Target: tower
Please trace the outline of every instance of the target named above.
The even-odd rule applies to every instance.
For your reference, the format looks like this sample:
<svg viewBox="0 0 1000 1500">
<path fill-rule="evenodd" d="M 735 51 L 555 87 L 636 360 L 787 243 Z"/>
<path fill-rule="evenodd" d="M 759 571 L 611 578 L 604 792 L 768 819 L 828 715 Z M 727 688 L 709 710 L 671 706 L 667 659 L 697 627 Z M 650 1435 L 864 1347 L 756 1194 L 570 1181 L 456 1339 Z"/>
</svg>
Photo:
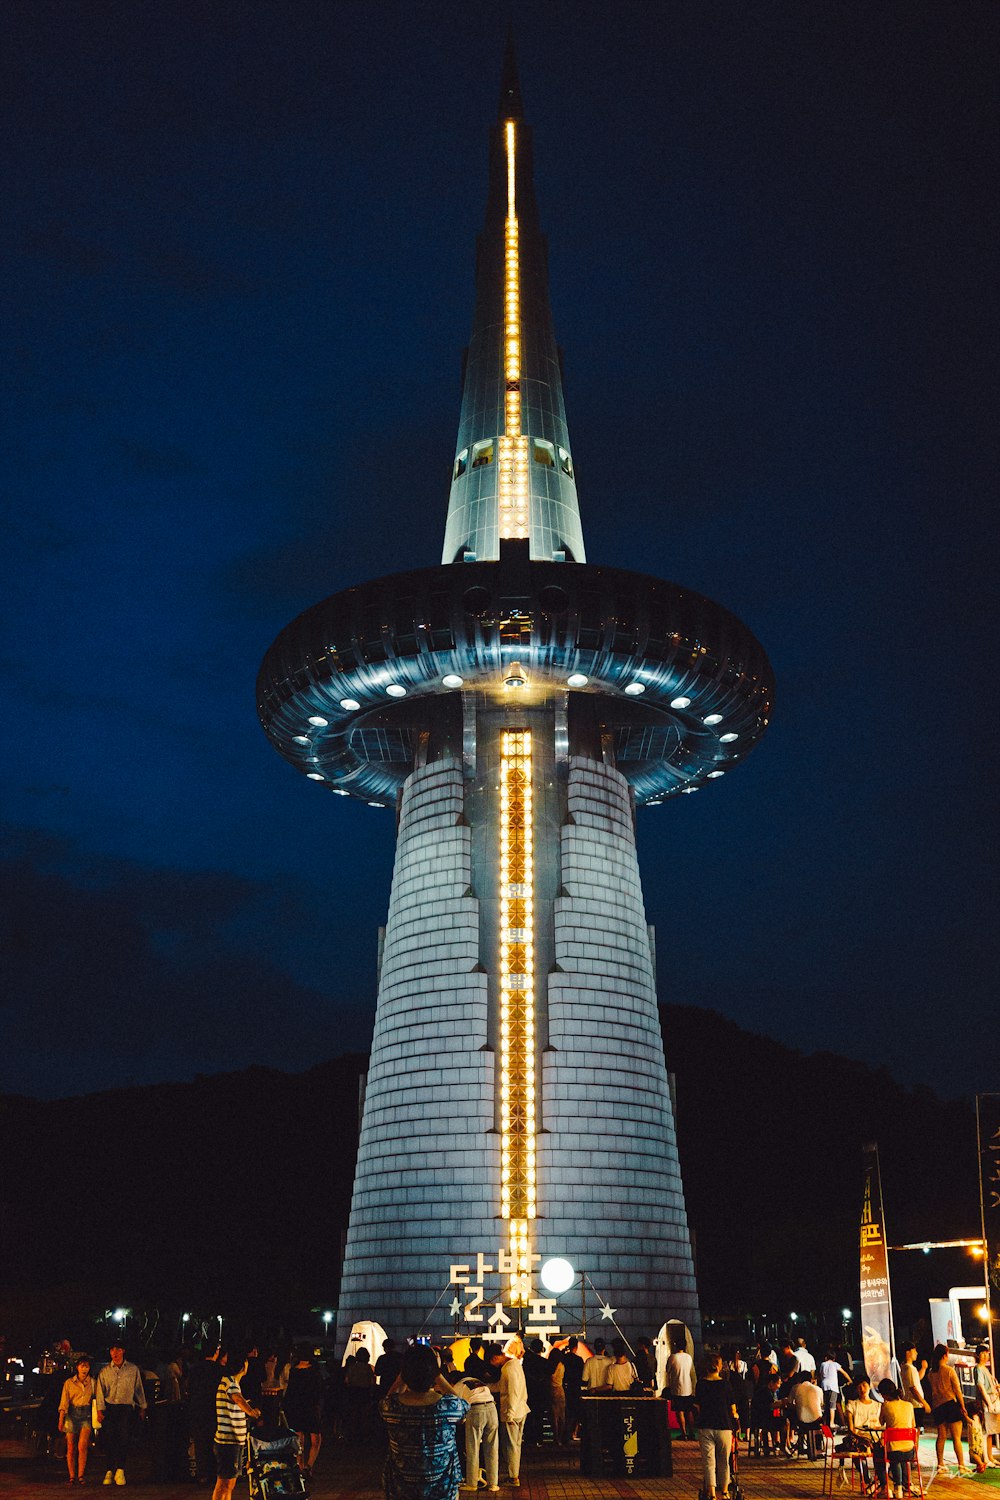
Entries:
<svg viewBox="0 0 1000 1500">
<path fill-rule="evenodd" d="M 636 809 L 711 785 L 748 753 L 767 727 L 773 678 L 763 648 L 734 616 L 700 595 L 648 576 L 587 563 L 548 294 L 546 254 L 532 188 L 531 140 L 509 50 L 491 139 L 487 212 L 477 249 L 476 295 L 441 564 L 375 580 L 326 599 L 291 622 L 267 653 L 258 678 L 258 710 L 267 735 L 286 760 L 330 792 L 397 809 L 397 848 L 388 918 L 380 951 L 378 999 L 340 1301 L 340 1326 L 371 1317 L 397 1336 L 458 1326 L 468 1333 L 557 1326 L 560 1315 L 537 1282 L 540 1261 L 564 1256 L 611 1305 L 626 1332 L 654 1331 L 671 1315 L 698 1327 L 697 1295 L 657 1009 L 652 934 L 645 922 L 634 835 Z"/>
</svg>

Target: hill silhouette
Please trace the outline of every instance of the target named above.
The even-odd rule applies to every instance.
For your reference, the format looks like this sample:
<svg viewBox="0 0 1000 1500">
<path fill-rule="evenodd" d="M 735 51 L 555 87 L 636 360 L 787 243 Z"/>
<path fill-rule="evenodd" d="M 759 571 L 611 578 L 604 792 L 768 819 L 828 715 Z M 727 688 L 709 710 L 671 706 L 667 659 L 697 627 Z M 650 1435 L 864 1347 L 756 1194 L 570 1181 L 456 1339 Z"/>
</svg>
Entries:
<svg viewBox="0 0 1000 1500">
<path fill-rule="evenodd" d="M 337 1279 L 352 1185 L 364 1056 L 349 1053 L 295 1074 L 262 1067 L 212 1077 L 45 1102 L 9 1096 L 0 1099 L 0 1211 L 0 1327 L 88 1317 L 108 1306 L 156 1305 L 167 1323 L 183 1309 L 302 1327 L 310 1309 L 336 1306 Z M 890 1241 L 954 1238 L 978 1234 L 975 1122 L 972 1104 L 942 1101 L 928 1090 L 903 1088 L 887 1071 L 823 1052 L 806 1056 L 708 1010 L 671 1004 L 661 1008 L 667 1059 L 676 1081 L 678 1140 L 703 1307 L 718 1314 L 830 1308 L 856 1302 L 861 1144 L 879 1140 Z M 911 1321 L 926 1312 L 926 1296 L 976 1277 L 966 1261 L 936 1268 L 928 1289 L 928 1264 L 919 1255 L 893 1258 L 897 1320 Z M 441 1129 L 463 1108 L 461 1098 L 440 1099 Z M 581 1209 L 600 1214 L 583 1187 Z"/>
</svg>

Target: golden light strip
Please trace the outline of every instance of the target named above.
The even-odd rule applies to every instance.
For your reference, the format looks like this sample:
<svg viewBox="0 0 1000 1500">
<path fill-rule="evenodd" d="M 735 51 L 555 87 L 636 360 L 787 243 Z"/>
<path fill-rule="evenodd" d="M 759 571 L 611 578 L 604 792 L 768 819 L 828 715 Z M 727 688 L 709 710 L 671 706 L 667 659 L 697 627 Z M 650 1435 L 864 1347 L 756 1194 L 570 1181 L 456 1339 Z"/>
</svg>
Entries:
<svg viewBox="0 0 1000 1500">
<path fill-rule="evenodd" d="M 505 222 L 504 297 L 504 330 L 505 430 L 498 440 L 498 479 L 499 535 L 501 539 L 528 537 L 528 441 L 521 431 L 521 342 L 519 233 L 516 209 L 516 128 L 513 119 L 505 123 L 505 145 L 507 164 L 507 213 Z"/>
<path fill-rule="evenodd" d="M 524 1305 L 532 1295 L 530 1221 L 536 1217 L 535 1134 L 535 1046 L 534 1001 L 532 769 L 531 732 L 519 730 L 502 732 L 500 770 L 500 1046 L 501 1214 L 509 1223 L 509 1248 L 511 1255 L 509 1302 Z"/>
</svg>

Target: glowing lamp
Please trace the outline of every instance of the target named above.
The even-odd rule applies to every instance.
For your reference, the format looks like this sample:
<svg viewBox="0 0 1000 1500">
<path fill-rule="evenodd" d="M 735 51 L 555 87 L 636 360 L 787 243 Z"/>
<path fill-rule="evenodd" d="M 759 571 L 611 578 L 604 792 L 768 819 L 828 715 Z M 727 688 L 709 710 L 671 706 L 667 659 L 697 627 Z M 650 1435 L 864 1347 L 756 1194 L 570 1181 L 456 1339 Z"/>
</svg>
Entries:
<svg viewBox="0 0 1000 1500">
<path fill-rule="evenodd" d="M 545 1262 L 542 1266 L 540 1272 L 540 1279 L 546 1290 L 557 1296 L 569 1290 L 575 1279 L 576 1273 L 571 1263 L 564 1258 L 554 1257 Z"/>
</svg>

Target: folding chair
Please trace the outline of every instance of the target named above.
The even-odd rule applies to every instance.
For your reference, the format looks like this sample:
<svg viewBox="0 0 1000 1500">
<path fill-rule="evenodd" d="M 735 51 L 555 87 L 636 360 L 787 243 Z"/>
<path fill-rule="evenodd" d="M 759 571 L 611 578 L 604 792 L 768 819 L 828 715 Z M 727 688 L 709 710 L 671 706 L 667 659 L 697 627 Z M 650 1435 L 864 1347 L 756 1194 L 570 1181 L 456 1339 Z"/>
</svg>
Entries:
<svg viewBox="0 0 1000 1500">
<path fill-rule="evenodd" d="M 904 1483 L 905 1493 L 913 1494 L 912 1473 L 916 1470 L 917 1482 L 917 1493 L 922 1497 L 924 1493 L 919 1457 L 919 1435 L 917 1429 L 888 1428 L 883 1431 L 882 1439 L 886 1460 L 887 1485 L 892 1482 L 889 1465 L 892 1443 L 906 1441 L 913 1449 L 913 1458 L 905 1461 L 907 1477 Z"/>
</svg>

